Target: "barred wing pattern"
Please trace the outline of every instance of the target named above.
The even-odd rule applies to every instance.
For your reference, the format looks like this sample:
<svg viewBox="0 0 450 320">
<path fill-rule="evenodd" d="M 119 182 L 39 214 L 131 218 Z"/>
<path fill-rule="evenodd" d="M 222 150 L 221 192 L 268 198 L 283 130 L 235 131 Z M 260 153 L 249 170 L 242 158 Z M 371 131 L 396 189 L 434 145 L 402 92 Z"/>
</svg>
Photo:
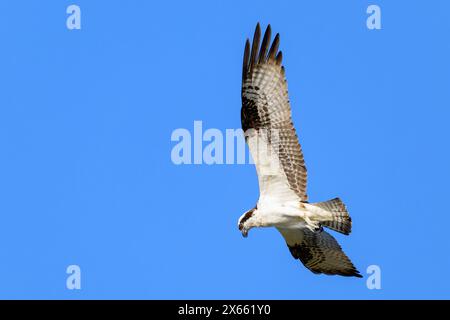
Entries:
<svg viewBox="0 0 450 320">
<path fill-rule="evenodd" d="M 287 229 L 277 228 L 285 239 L 289 249 L 293 257 L 300 260 L 308 269 L 317 274 L 321 273 L 330 275 L 353 276 L 361 278 L 362 277 L 351 261 L 344 252 L 334 237 L 325 231 L 315 232 L 306 229 Z"/>
<path fill-rule="evenodd" d="M 281 193 L 291 198 L 296 198 L 302 201 L 307 201 L 306 187 L 307 173 L 302 152 L 292 120 L 284 68 L 282 64 L 282 52 L 278 52 L 279 42 L 279 33 L 275 38 L 269 50 L 271 31 L 270 24 L 267 28 L 259 50 L 261 32 L 259 23 L 256 28 L 251 49 L 249 39 L 246 43 L 243 63 L 242 86 L 242 102 L 241 117 L 242 127 L 246 135 L 246 139 L 257 168 L 261 197 L 276 189 Z M 265 136 L 264 145 L 270 149 L 272 159 L 262 159 L 264 156 L 254 140 L 256 136 Z M 279 170 L 274 173 L 268 174 L 262 170 L 265 161 L 279 164 Z M 276 139 L 271 138 L 276 135 Z"/>
</svg>

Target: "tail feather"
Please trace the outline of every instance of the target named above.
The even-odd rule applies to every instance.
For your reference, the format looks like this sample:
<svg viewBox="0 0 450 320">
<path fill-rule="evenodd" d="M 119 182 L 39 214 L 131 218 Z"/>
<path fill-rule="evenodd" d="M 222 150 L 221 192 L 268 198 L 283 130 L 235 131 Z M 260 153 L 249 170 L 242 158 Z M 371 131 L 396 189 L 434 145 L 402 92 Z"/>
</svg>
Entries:
<svg viewBox="0 0 450 320">
<path fill-rule="evenodd" d="M 350 216 L 343 202 L 339 198 L 335 198 L 328 201 L 316 203 L 312 204 L 318 207 L 331 213 L 332 213 L 332 220 L 321 221 L 321 225 L 333 230 L 341 233 L 347 235 L 351 233 L 352 221 Z"/>
</svg>

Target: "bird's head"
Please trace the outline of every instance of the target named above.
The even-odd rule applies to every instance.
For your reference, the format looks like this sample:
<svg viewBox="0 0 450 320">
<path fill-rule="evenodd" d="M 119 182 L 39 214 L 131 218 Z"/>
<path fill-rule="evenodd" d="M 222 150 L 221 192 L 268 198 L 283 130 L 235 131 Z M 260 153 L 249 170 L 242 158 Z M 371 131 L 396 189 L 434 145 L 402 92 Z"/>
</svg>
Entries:
<svg viewBox="0 0 450 320">
<path fill-rule="evenodd" d="M 253 217 L 256 210 L 256 207 L 244 213 L 239 219 L 238 223 L 238 227 L 241 232 L 244 238 L 248 236 L 248 231 L 253 227 L 251 218 Z"/>
</svg>

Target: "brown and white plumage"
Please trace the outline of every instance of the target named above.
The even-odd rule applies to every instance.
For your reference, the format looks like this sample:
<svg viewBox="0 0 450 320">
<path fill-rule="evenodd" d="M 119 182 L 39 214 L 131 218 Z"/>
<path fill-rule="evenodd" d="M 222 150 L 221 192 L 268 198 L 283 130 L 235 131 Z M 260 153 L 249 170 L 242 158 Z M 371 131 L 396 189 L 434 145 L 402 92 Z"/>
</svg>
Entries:
<svg viewBox="0 0 450 320">
<path fill-rule="evenodd" d="M 302 152 L 292 120 L 284 68 L 282 64 L 282 52 L 278 52 L 279 42 L 279 33 L 275 37 L 272 46 L 268 50 L 270 39 L 271 29 L 269 24 L 264 36 L 260 51 L 258 53 L 259 40 L 261 32 L 258 24 L 255 33 L 251 52 L 248 39 L 246 43 L 243 64 L 242 102 L 241 117 L 242 127 L 245 133 L 250 129 L 256 132 L 262 129 L 273 137 L 271 144 L 274 155 L 280 162 L 280 170 L 279 174 L 283 179 L 287 179 L 289 188 L 303 201 L 307 201 L 306 186 L 307 173 Z M 258 169 L 257 157 L 254 157 Z"/>
<path fill-rule="evenodd" d="M 297 230 L 293 229 L 279 229 L 284 238 L 293 257 L 300 260 L 305 266 L 314 273 L 323 273 L 329 275 L 354 276 L 360 277 L 359 273 L 350 260 L 345 254 L 336 240 L 328 233 L 324 231 L 320 232 L 315 232 L 308 229 Z"/>
<path fill-rule="evenodd" d="M 241 120 L 247 143 L 256 166 L 260 191 L 260 197 L 256 206 L 242 215 L 238 222 L 239 228 L 246 237 L 250 228 L 274 226 L 281 232 L 294 258 L 298 259 L 309 269 L 315 273 L 334 274 L 360 277 L 360 275 L 334 238 L 323 230 L 323 226 L 348 235 L 351 230 L 351 219 L 342 201 L 338 198 L 325 202 L 309 204 L 306 190 L 307 174 L 302 151 L 292 120 L 284 67 L 282 65 L 282 52 L 278 51 L 280 38 L 278 33 L 271 44 L 271 27 L 268 25 L 260 46 L 261 33 L 259 22 L 254 33 L 252 46 L 247 39 L 245 46 L 242 77 L 242 99 Z"/>
</svg>

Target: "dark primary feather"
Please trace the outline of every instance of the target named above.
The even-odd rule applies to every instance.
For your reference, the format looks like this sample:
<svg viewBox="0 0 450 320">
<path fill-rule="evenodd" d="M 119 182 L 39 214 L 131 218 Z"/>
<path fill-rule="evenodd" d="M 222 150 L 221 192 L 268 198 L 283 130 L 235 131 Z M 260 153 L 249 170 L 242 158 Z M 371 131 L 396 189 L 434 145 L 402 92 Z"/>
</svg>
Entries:
<svg viewBox="0 0 450 320">
<path fill-rule="evenodd" d="M 245 45 L 244 55 L 243 60 L 243 64 L 242 81 L 246 80 L 245 79 L 245 75 L 246 75 L 248 71 L 249 61 L 250 47 L 250 43 L 248 39 L 247 38 Z"/>
<path fill-rule="evenodd" d="M 274 61 L 276 53 L 278 52 L 279 44 L 279 37 L 280 39 L 278 32 L 275 37 L 271 47 L 269 51 L 268 60 L 270 61 Z"/>
<path fill-rule="evenodd" d="M 261 48 L 259 54 L 259 59 L 258 63 L 260 63 L 260 64 L 265 62 L 269 45 L 269 43 L 271 36 L 271 28 L 269 24 L 265 32 L 261 46 Z"/>
<path fill-rule="evenodd" d="M 263 129 L 270 134 L 276 132 L 278 139 L 271 141 L 271 145 L 280 161 L 282 171 L 279 174 L 284 176 L 288 183 L 290 189 L 296 193 L 300 200 L 307 201 L 306 187 L 307 173 L 302 152 L 292 120 L 286 80 L 284 70 L 282 66 L 282 52 L 278 52 L 280 37 L 276 35 L 270 47 L 271 28 L 269 24 L 266 31 L 260 48 L 261 29 L 258 22 L 255 32 L 251 48 L 247 39 L 244 53 L 243 72 L 241 121 L 244 132 L 250 129 L 259 130 Z"/>
<path fill-rule="evenodd" d="M 253 39 L 251 52 L 250 61 L 250 67 L 249 65 L 250 70 L 250 74 L 254 73 L 253 72 L 253 68 L 255 65 L 258 53 L 258 49 L 260 41 L 261 32 L 259 22 L 256 27 Z"/>
<path fill-rule="evenodd" d="M 281 51 L 279 52 L 278 53 L 276 57 L 276 63 L 277 65 L 281 65 L 282 61 L 282 53 Z"/>
</svg>

